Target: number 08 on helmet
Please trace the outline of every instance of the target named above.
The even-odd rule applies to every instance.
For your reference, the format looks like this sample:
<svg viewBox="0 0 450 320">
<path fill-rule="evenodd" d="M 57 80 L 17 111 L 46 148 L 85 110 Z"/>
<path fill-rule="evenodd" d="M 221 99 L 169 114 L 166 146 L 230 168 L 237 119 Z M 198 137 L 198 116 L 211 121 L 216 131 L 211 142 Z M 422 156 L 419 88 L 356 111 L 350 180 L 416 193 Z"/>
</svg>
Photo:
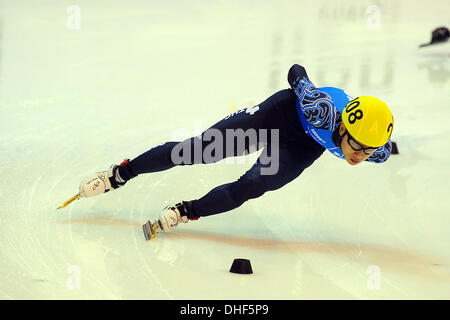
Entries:
<svg viewBox="0 0 450 320">
<path fill-rule="evenodd" d="M 388 106 L 382 101 L 374 97 L 368 96 L 360 96 L 350 101 L 343 110 L 342 117 L 343 122 L 347 130 L 355 140 L 370 147 L 379 147 L 388 142 L 393 130 L 393 116 Z"/>
</svg>

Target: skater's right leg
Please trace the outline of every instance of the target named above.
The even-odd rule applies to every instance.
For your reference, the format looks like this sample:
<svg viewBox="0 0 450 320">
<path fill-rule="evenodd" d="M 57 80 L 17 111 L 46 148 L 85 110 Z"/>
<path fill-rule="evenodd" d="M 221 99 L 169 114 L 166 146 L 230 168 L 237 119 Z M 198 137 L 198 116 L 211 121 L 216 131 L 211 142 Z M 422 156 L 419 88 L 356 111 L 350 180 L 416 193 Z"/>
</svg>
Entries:
<svg viewBox="0 0 450 320">
<path fill-rule="evenodd" d="M 226 117 L 199 135 L 181 142 L 167 142 L 157 146 L 142 154 L 134 159 L 112 167 L 108 170 L 96 173 L 84 179 L 80 185 L 80 196 L 91 197 L 117 188 L 123 185 L 129 180 L 140 174 L 156 172 L 166 170 L 178 165 L 185 165 L 213 163 L 228 157 L 239 156 L 245 153 L 254 152 L 270 142 L 270 136 L 260 136 L 260 129 L 279 129 L 282 137 L 286 125 L 285 116 L 279 108 L 286 101 L 295 100 L 295 95 L 289 90 L 283 90 L 273 95 L 257 106 L 240 110 Z M 222 149 L 207 159 L 204 156 L 204 152 L 212 143 L 216 143 L 215 139 L 210 139 L 213 133 L 218 133 L 223 137 Z M 238 136 L 229 136 L 226 132 L 233 131 L 248 132 L 249 128 L 254 131 L 256 139 L 251 139 L 244 134 L 244 144 L 240 143 Z M 231 144 L 233 148 L 227 148 Z"/>
<path fill-rule="evenodd" d="M 287 125 L 286 120 L 286 116 L 284 110 L 280 110 L 280 105 L 287 103 L 295 103 L 296 97 L 291 89 L 279 91 L 258 105 L 252 107 L 239 110 L 216 123 L 205 131 L 200 135 L 185 140 L 181 142 L 167 142 L 157 146 L 144 153 L 132 160 L 126 165 L 126 169 L 134 175 L 156 172 L 168 169 L 178 165 L 184 165 L 214 163 L 228 157 L 237 156 L 256 151 L 266 144 L 270 142 L 270 135 L 266 136 L 261 136 L 260 129 L 276 129 L 280 130 L 280 139 L 283 139 L 282 135 L 286 134 L 284 129 Z M 221 152 L 214 153 L 209 159 L 204 158 L 205 149 L 218 142 L 214 138 L 216 133 L 221 135 L 222 141 L 222 150 L 216 150 Z M 244 145 L 240 144 L 237 136 L 226 135 L 231 132 L 238 133 L 250 132 L 249 130 L 254 130 L 256 139 L 250 139 L 248 134 L 243 141 Z M 127 180 L 127 175 L 124 173 L 124 179 Z M 124 168 L 120 168 L 119 170 L 120 174 Z M 234 148 L 226 148 L 231 145 Z"/>
</svg>

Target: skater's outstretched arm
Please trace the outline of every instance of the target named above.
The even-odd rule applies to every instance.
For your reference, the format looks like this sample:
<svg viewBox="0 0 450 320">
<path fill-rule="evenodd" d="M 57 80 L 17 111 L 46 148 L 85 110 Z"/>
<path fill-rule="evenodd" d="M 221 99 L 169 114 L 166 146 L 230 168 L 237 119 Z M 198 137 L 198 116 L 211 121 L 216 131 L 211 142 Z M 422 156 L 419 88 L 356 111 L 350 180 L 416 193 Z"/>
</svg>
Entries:
<svg viewBox="0 0 450 320">
<path fill-rule="evenodd" d="M 365 161 L 377 163 L 382 163 L 386 161 L 390 156 L 392 148 L 392 144 L 390 138 L 387 143 L 384 145 L 378 148 L 376 152 L 374 153 L 366 160 Z"/>
<path fill-rule="evenodd" d="M 297 96 L 298 98 L 298 105 L 301 109 L 307 122 L 315 128 L 333 131 L 335 126 L 337 115 L 337 110 L 331 98 L 327 93 L 316 88 L 309 78 L 304 67 L 297 64 L 294 64 L 290 69 L 288 73 L 288 80 L 291 87 Z"/>
</svg>

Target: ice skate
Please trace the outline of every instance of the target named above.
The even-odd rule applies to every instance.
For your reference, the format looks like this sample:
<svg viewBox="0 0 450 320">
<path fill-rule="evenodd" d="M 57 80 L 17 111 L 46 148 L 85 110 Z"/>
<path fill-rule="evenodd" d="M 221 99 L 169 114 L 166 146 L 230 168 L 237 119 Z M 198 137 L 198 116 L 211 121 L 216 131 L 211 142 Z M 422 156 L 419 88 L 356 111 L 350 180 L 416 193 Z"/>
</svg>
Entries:
<svg viewBox="0 0 450 320">
<path fill-rule="evenodd" d="M 186 223 L 189 221 L 186 209 L 187 203 L 183 201 L 171 207 L 165 207 L 159 219 L 154 222 L 149 221 L 143 225 L 143 230 L 146 240 L 150 240 L 154 238 L 158 232 L 162 231 L 166 232 L 170 232 L 180 223 Z"/>
<path fill-rule="evenodd" d="M 80 183 L 79 190 L 80 197 L 91 197 L 96 196 L 100 194 L 105 193 L 111 190 L 116 189 L 124 185 L 126 181 L 121 178 L 119 173 L 118 168 L 127 164 L 129 160 L 126 160 L 119 165 L 112 165 L 108 170 L 96 173 L 91 175 L 86 178 Z"/>
<path fill-rule="evenodd" d="M 85 197 L 93 197 L 98 195 L 118 188 L 124 185 L 126 182 L 120 175 L 118 170 L 120 166 L 125 166 L 129 161 L 129 159 L 125 159 L 120 165 L 112 165 L 108 170 L 100 172 L 95 173 L 89 176 L 82 180 L 79 186 L 79 193 L 71 198 L 59 207 L 57 209 L 63 208 L 75 200 Z"/>
</svg>

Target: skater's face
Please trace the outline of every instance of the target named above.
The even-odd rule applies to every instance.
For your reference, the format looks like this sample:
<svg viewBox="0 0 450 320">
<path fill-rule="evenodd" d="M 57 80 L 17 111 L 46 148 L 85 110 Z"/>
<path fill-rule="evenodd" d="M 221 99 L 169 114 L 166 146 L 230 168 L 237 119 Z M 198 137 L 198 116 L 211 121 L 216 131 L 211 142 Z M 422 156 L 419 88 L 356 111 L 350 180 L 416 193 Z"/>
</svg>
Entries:
<svg viewBox="0 0 450 320">
<path fill-rule="evenodd" d="M 370 157 L 370 153 L 368 156 L 363 150 L 355 151 L 349 144 L 349 138 L 350 140 L 349 134 L 346 134 L 343 138 L 341 142 L 341 149 L 346 160 L 350 165 L 356 165 L 364 161 Z M 339 131 L 339 135 L 342 137 L 344 134 L 346 130 L 345 126 L 342 122 L 340 125 Z M 363 148 L 369 147 L 365 145 L 358 142 Z"/>
</svg>

